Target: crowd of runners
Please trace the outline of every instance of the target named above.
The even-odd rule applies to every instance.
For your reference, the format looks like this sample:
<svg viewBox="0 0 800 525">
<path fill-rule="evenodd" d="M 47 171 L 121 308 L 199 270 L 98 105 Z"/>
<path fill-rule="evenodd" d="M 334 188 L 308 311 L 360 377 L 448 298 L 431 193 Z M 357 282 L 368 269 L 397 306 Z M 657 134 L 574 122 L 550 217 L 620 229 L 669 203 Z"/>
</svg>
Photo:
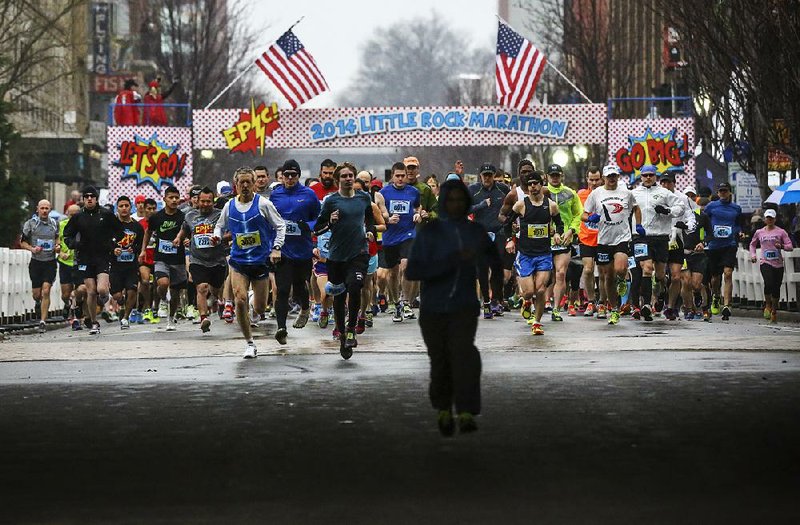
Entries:
<svg viewBox="0 0 800 525">
<path fill-rule="evenodd" d="M 40 201 L 36 215 L 23 226 L 22 247 L 31 251 L 30 273 L 43 331 L 56 270 L 60 271 L 61 295 L 72 329 L 100 333 L 99 317 L 118 322 L 122 331 L 134 324 L 165 322 L 167 332 L 192 323 L 202 334 L 212 330 L 212 321 L 238 323 L 245 341 L 244 358 L 257 357 L 252 330 L 273 317 L 277 325 L 275 340 L 285 346 L 289 337 L 287 319 L 294 314 L 293 329 L 302 329 L 310 322 L 332 331 L 344 359 L 351 358 L 358 336 L 373 325 L 375 315 L 387 315 L 397 324 L 416 317 L 420 296 L 419 282 L 405 277 L 408 259 L 420 228 L 437 220 L 439 183 L 435 177 L 422 181 L 419 160 L 412 156 L 392 165 L 390 180 L 384 182 L 346 162 L 323 161 L 317 174 L 301 183 L 301 167 L 289 159 L 271 176 L 266 166 L 236 169 L 230 185 L 222 182 L 215 188 L 194 186 L 185 199 L 174 186 L 164 188 L 161 202 L 141 196 L 119 196 L 112 209 L 99 205 L 97 188 L 84 187 L 82 204 L 70 206 L 60 224 L 50 218 L 50 203 Z M 615 165 L 588 168 L 584 190 L 565 186 L 562 167 L 555 164 L 539 171 L 530 160 L 522 160 L 511 178 L 487 163 L 479 167 L 479 182 L 466 186 L 470 197 L 469 218 L 484 228 L 503 266 L 492 269 L 487 258 L 475 258 L 484 320 L 520 312 L 534 336 L 545 334 L 545 321 L 560 323 L 565 316 L 599 319 L 615 326 L 623 316 L 647 323 L 656 318 L 712 321 L 718 314 L 724 321 L 731 317 L 732 276 L 743 225 L 742 209 L 731 200 L 731 187 L 723 182 L 711 198 L 698 197 L 694 188 L 676 192 L 674 176 L 644 165 L 638 183 L 629 188 Z M 756 232 L 750 246 L 754 260 L 759 246 L 767 300 L 764 316 L 774 322 L 783 268 L 782 250 L 792 250 L 790 236 L 775 224 L 775 212 L 764 212 L 766 226 Z M 463 164 L 458 160 L 446 180 L 463 181 Z"/>
</svg>

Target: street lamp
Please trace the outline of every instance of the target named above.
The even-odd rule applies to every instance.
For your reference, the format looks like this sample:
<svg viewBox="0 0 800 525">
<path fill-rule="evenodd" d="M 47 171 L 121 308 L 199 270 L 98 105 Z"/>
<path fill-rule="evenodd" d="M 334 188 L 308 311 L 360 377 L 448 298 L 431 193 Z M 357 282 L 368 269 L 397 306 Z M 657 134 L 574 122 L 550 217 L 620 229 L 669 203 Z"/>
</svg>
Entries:
<svg viewBox="0 0 800 525">
<path fill-rule="evenodd" d="M 557 148 L 553 153 L 551 158 L 552 162 L 561 166 L 565 166 L 569 160 L 569 156 L 566 150 L 562 148 Z"/>
<path fill-rule="evenodd" d="M 214 158 L 214 151 L 209 149 L 202 149 L 200 152 L 200 157 L 205 160 L 210 160 Z"/>
<path fill-rule="evenodd" d="M 574 146 L 573 151 L 574 156 L 577 163 L 581 163 L 587 160 L 588 156 L 588 149 L 584 144 L 581 144 Z"/>
</svg>

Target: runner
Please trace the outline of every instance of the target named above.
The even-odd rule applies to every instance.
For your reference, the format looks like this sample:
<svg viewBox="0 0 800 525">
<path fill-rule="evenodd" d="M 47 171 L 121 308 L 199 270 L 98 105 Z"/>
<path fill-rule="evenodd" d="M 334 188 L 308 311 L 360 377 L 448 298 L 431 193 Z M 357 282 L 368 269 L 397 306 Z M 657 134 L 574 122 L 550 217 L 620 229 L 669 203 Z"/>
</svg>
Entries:
<svg viewBox="0 0 800 525">
<path fill-rule="evenodd" d="M 138 297 L 137 293 L 139 278 L 137 258 L 143 244 L 144 230 L 138 221 L 133 220 L 131 214 L 132 208 L 130 198 L 124 195 L 117 198 L 117 214 L 121 235 L 117 241 L 111 266 L 110 279 L 110 291 L 119 306 L 124 306 L 123 314 L 120 320 L 120 329 L 129 329 L 131 312 L 135 309 Z"/>
<path fill-rule="evenodd" d="M 237 196 L 225 205 L 215 227 L 211 244 L 218 245 L 225 231 L 231 231 L 232 243 L 229 262 L 231 283 L 235 300 L 236 318 L 246 342 L 244 359 L 257 358 L 257 348 L 253 341 L 249 316 L 248 291 L 251 285 L 254 293 L 253 304 L 256 315 L 264 312 L 269 270 L 266 261 L 276 264 L 281 260 L 281 252 L 285 239 L 286 225 L 271 202 L 253 193 L 255 178 L 252 168 L 242 167 L 237 169 L 234 176 L 237 192 Z"/>
<path fill-rule="evenodd" d="M 370 259 L 368 264 L 366 280 L 361 295 L 361 306 L 355 332 L 359 334 L 363 333 L 367 327 L 373 327 L 373 318 L 372 305 L 375 295 L 377 271 L 379 263 L 377 238 L 369 239 L 369 251 Z M 386 227 L 380 208 L 374 201 L 371 205 L 376 232 L 376 236 L 385 231 Z M 354 190 L 363 191 L 369 196 L 367 191 L 368 185 L 361 177 L 355 180 Z M 362 171 L 359 175 L 367 173 Z"/>
<path fill-rule="evenodd" d="M 327 260 L 329 253 L 331 230 L 327 231 L 316 236 L 316 246 L 313 251 L 314 257 L 316 258 L 313 268 L 313 277 L 316 284 L 316 290 L 319 295 L 315 296 L 315 309 L 313 316 L 321 329 L 326 329 L 329 323 L 330 313 L 332 301 L 332 297 L 326 293 L 326 286 L 328 282 L 328 277 Z"/>
<path fill-rule="evenodd" d="M 764 314 L 765 320 L 768 316 L 771 323 L 777 323 L 777 307 L 780 300 L 780 288 L 783 280 L 784 270 L 784 259 L 781 251 L 790 251 L 794 249 L 791 239 L 787 232 L 775 224 L 777 214 L 774 209 L 766 209 L 764 213 L 765 226 L 755 232 L 749 246 L 750 258 L 751 262 L 760 261 L 760 270 L 764 284 L 765 307 Z M 759 245 L 761 249 L 761 255 L 758 259 L 756 249 Z"/>
<path fill-rule="evenodd" d="M 723 320 L 729 320 L 731 313 L 730 304 L 732 296 L 732 274 L 737 265 L 737 239 L 744 237 L 740 223 L 743 217 L 741 207 L 732 201 L 731 187 L 729 183 L 723 181 L 718 187 L 719 200 L 713 201 L 708 204 L 703 212 L 709 219 L 709 227 L 707 238 L 707 255 L 713 293 L 711 309 L 711 313 L 715 315 L 721 312 Z M 720 311 L 720 294 L 724 300 L 723 305 Z M 722 284 L 723 275 L 725 280 L 723 289 Z"/>
<path fill-rule="evenodd" d="M 82 211 L 71 218 L 64 230 L 64 234 L 67 246 L 76 250 L 77 268 L 86 287 L 88 316 L 84 323 L 91 327 L 89 335 L 96 335 L 100 333 L 100 326 L 96 319 L 98 304 L 101 308 L 109 301 L 109 273 L 117 238 L 120 236 L 119 223 L 115 215 L 106 208 L 98 205 L 98 190 L 92 186 L 88 186 L 83 189 L 84 206 Z"/>
<path fill-rule="evenodd" d="M 619 321 L 620 316 L 619 309 L 621 298 L 628 292 L 625 280 L 628 270 L 629 244 L 631 240 L 630 216 L 633 212 L 635 220 L 635 229 L 640 236 L 645 236 L 646 231 L 641 225 L 641 212 L 632 193 L 624 188 L 618 188 L 619 170 L 616 165 L 608 165 L 603 168 L 604 186 L 597 188 L 587 197 L 581 221 L 598 224 L 597 264 L 599 269 L 601 281 L 605 281 L 607 297 L 612 304 L 612 310 L 607 324 L 616 325 Z"/>
<path fill-rule="evenodd" d="M 581 221 L 578 237 L 580 242 L 579 247 L 579 253 L 583 266 L 582 279 L 587 301 L 584 317 L 592 317 L 595 312 L 595 289 L 594 262 L 596 257 L 598 232 L 596 223 L 591 224 Z M 583 206 L 591 192 L 604 184 L 600 168 L 596 166 L 589 166 L 586 176 L 587 187 L 576 192 Z M 599 299 L 596 309 L 598 318 L 606 319 L 606 292 L 603 280 L 599 280 L 598 285 Z"/>
<path fill-rule="evenodd" d="M 639 263 L 642 269 L 641 295 L 643 303 L 640 314 L 645 321 L 653 321 L 653 299 L 660 295 L 653 292 L 653 275 L 659 284 L 660 290 L 666 291 L 666 281 L 665 270 L 669 257 L 669 243 L 673 218 L 684 217 L 685 205 L 670 191 L 656 184 L 657 169 L 652 165 L 646 165 L 641 168 L 641 185 L 633 190 L 633 196 L 641 211 L 642 225 L 647 232 L 647 236 L 639 235 L 633 242 L 635 260 Z M 668 308 L 664 313 L 668 319 L 675 320 L 672 309 Z"/>
<path fill-rule="evenodd" d="M 389 299 L 396 307 L 392 318 L 393 322 L 401 322 L 405 319 L 412 319 L 416 317 L 408 304 L 403 302 L 400 294 L 401 286 L 406 299 L 414 297 L 412 282 L 403 278 L 408 258 L 416 233 L 415 225 L 422 221 L 422 211 L 420 207 L 420 194 L 417 189 L 406 184 L 407 176 L 407 165 L 397 162 L 392 167 L 392 183 L 384 187 L 380 192 L 384 200 L 384 206 L 381 211 L 386 224 L 386 231 L 382 233 L 383 248 L 379 253 L 378 283 L 380 288 L 386 291 Z"/>
<path fill-rule="evenodd" d="M 461 181 L 445 181 L 440 188 L 439 203 L 440 219 L 423 226 L 413 247 L 408 266 L 408 278 L 422 281 L 420 315 L 420 327 L 430 360 L 430 377 L 429 398 L 434 409 L 438 411 L 438 426 L 442 436 L 452 436 L 455 430 L 454 407 L 461 433 L 473 432 L 478 428 L 474 417 L 481 413 L 481 393 L 480 389 L 481 359 L 475 342 L 480 306 L 475 287 L 480 259 L 488 259 L 491 272 L 502 273 L 502 263 L 498 253 L 483 227 L 467 219 L 472 200 L 471 193 Z"/>
<path fill-rule="evenodd" d="M 309 186 L 317 196 L 318 200 L 322 201 L 327 195 L 335 193 L 339 190 L 334 178 L 334 175 L 336 164 L 333 160 L 326 158 L 320 163 L 319 181 Z"/>
<path fill-rule="evenodd" d="M 210 330 L 211 322 L 208 302 L 210 294 L 218 299 L 222 299 L 222 291 L 227 275 L 227 260 L 226 245 L 230 238 L 230 233 L 225 233 L 221 239 L 225 242 L 212 243 L 214 231 L 222 211 L 214 208 L 214 194 L 212 189 L 208 187 L 202 187 L 198 199 L 198 208 L 187 212 L 177 242 L 189 247 L 189 272 L 195 284 L 201 331 L 205 333 Z"/>
<path fill-rule="evenodd" d="M 29 265 L 29 274 L 32 285 L 32 294 L 37 312 L 40 316 L 39 331 L 43 333 L 46 331 L 46 321 L 50 306 L 50 294 L 52 285 L 55 281 L 57 266 L 56 258 L 61 248 L 59 237 L 60 228 L 56 221 L 50 217 L 51 203 L 44 199 L 38 202 L 36 215 L 24 223 L 22 230 L 21 248 L 31 252 L 31 259 Z"/>
<path fill-rule="evenodd" d="M 355 329 L 361 300 L 360 296 L 369 262 L 368 243 L 369 238 L 374 239 L 375 229 L 373 223 L 371 202 L 367 194 L 354 191 L 354 181 L 357 170 L 351 163 L 346 162 L 336 167 L 334 177 L 339 188 L 338 193 L 333 194 L 323 201 L 321 211 L 315 227 L 315 232 L 318 236 L 329 228 L 332 233 L 330 243 L 330 252 L 327 262 L 329 282 L 327 287 L 334 296 L 334 309 L 336 326 L 340 333 L 340 354 L 345 359 L 350 359 L 357 344 Z M 347 324 L 345 328 L 345 303 L 348 310 Z"/>
<path fill-rule="evenodd" d="M 420 194 L 420 207 L 419 212 L 421 219 L 417 224 L 417 228 L 422 224 L 435 219 L 438 215 L 438 202 L 436 197 L 429 186 L 424 181 L 419 178 L 421 166 L 416 156 L 409 156 L 404 159 L 404 163 L 406 170 L 406 184 L 418 190 Z M 403 286 L 402 290 L 405 301 L 403 314 L 406 319 L 412 319 L 417 316 L 410 309 L 419 307 L 418 297 L 419 293 L 419 282 L 413 281 L 409 284 L 405 284 L 405 279 L 403 275 Z"/>
<path fill-rule="evenodd" d="M 659 180 L 659 184 L 670 192 L 674 194 L 683 205 L 683 212 L 682 216 L 672 218 L 672 227 L 669 242 L 668 260 L 670 285 L 668 291 L 665 315 L 669 320 L 675 320 L 680 313 L 677 307 L 677 302 L 682 290 L 682 272 L 685 260 L 684 249 L 685 244 L 684 240 L 685 232 L 696 229 L 696 215 L 693 211 L 692 203 L 686 194 L 675 193 L 675 177 L 669 172 L 663 174 Z M 691 302 L 683 306 L 691 306 Z"/>
<path fill-rule="evenodd" d="M 156 240 L 155 236 L 151 236 L 149 244 L 143 245 L 145 249 L 145 255 L 144 260 L 139 259 L 139 293 L 142 298 L 142 304 L 138 312 L 141 312 L 141 317 L 137 316 L 136 321 L 140 323 L 146 321 L 150 323 L 159 323 L 160 319 L 153 313 L 152 308 L 153 289 L 154 285 L 152 277 L 155 263 L 154 259 L 155 253 L 155 244 Z M 143 215 L 138 221 L 144 230 L 148 231 L 148 219 L 156 213 L 157 204 L 154 199 L 149 198 L 144 201 Z"/>
<path fill-rule="evenodd" d="M 66 211 L 66 217 L 59 222 L 59 230 L 60 250 L 58 254 L 59 278 L 61 285 L 61 297 L 65 304 L 65 319 L 69 319 L 73 330 L 82 330 L 81 315 L 84 309 L 84 300 L 87 293 L 81 277 L 75 265 L 75 251 L 69 248 L 66 244 L 64 236 L 64 230 L 69 220 L 81 210 L 77 204 L 71 204 Z"/>
<path fill-rule="evenodd" d="M 276 340 L 283 345 L 287 342 L 286 318 L 289 311 L 289 296 L 291 291 L 295 302 L 301 309 L 293 325 L 294 329 L 303 329 L 307 323 L 310 316 L 308 280 L 312 272 L 313 256 L 313 242 L 311 236 L 311 231 L 319 214 L 321 206 L 315 192 L 299 183 L 301 172 L 299 164 L 291 158 L 283 164 L 284 184 L 273 191 L 270 199 L 285 222 L 286 235 L 280 262 L 274 268 L 277 287 L 277 297 L 275 303 L 278 328 L 275 335 Z"/>
<path fill-rule="evenodd" d="M 562 167 L 557 164 L 552 164 L 548 167 L 547 174 L 549 183 L 547 187 L 548 196 L 558 204 L 565 231 L 558 244 L 552 237 L 552 250 L 555 278 L 552 288 L 553 306 L 551 317 L 552 321 L 562 321 L 560 310 L 560 302 L 566 291 L 566 273 L 570 262 L 573 238 L 577 233 L 580 226 L 583 209 L 581 202 L 576 192 L 567 186 L 562 185 L 563 173 Z"/>
<path fill-rule="evenodd" d="M 160 304 L 158 314 L 159 318 L 168 317 L 166 331 L 175 331 L 177 326 L 175 317 L 178 309 L 181 289 L 185 288 L 188 277 L 185 260 L 185 249 L 182 243 L 176 243 L 185 218 L 185 214 L 178 209 L 180 194 L 177 188 L 169 185 L 164 192 L 164 208 L 156 213 L 148 219 L 148 228 L 145 232 L 143 247 L 139 257 L 140 262 L 144 262 L 146 258 L 146 249 L 151 239 L 155 237 L 154 272 Z M 167 308 L 167 293 L 169 289 L 169 304 Z"/>
<path fill-rule="evenodd" d="M 711 322 L 711 318 L 709 302 L 711 297 L 708 288 L 707 256 L 704 251 L 704 241 L 709 228 L 707 216 L 701 214 L 702 210 L 709 202 L 707 198 L 700 198 L 701 206 L 693 210 L 695 217 L 694 228 L 689 227 L 684 233 L 684 252 L 686 267 L 683 298 L 685 307 L 690 308 L 685 319 L 692 320 L 697 316 L 696 307 L 701 305 L 703 321 Z"/>
<path fill-rule="evenodd" d="M 265 198 L 270 198 L 272 191 L 270 177 L 268 167 L 261 165 L 253 167 L 253 170 L 256 178 L 254 192 Z"/>
<path fill-rule="evenodd" d="M 524 319 L 530 319 L 532 313 L 535 317 L 531 331 L 535 335 L 545 335 L 541 322 L 544 311 L 546 290 L 553 268 L 553 260 L 551 252 L 551 223 L 555 224 L 554 241 L 559 245 L 564 228 L 558 205 L 543 194 L 543 173 L 535 171 L 524 176 L 522 184 L 527 190 L 527 196 L 514 204 L 505 229 L 506 243 L 505 250 L 509 253 L 517 252 L 514 265 L 519 277 L 518 281 L 524 298 L 521 314 Z M 519 216 L 520 227 L 519 243 L 515 246 L 511 223 Z M 531 300 L 535 296 L 535 310 L 531 313 Z"/>
</svg>

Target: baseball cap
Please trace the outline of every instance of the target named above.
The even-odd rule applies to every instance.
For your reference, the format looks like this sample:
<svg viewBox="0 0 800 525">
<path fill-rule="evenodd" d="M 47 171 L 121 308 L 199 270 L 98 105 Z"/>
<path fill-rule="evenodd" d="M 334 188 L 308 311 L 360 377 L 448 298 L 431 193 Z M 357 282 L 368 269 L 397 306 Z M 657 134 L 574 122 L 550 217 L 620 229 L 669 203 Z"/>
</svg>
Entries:
<svg viewBox="0 0 800 525">
<path fill-rule="evenodd" d="M 496 170 L 495 166 L 490 163 L 484 163 L 479 167 L 479 172 L 480 174 L 489 173 L 489 172 L 493 174 L 497 171 Z"/>
<path fill-rule="evenodd" d="M 660 182 L 666 181 L 675 182 L 675 180 L 674 176 L 670 173 L 663 173 L 661 177 L 659 179 Z"/>
<path fill-rule="evenodd" d="M 420 164 L 417 158 L 413 156 L 409 156 L 409 157 L 404 158 L 403 162 L 406 167 L 413 165 L 419 167 Z"/>
<path fill-rule="evenodd" d="M 730 191 L 731 190 L 731 186 L 729 183 L 725 182 L 721 182 L 718 186 L 717 190 L 726 190 Z"/>
<path fill-rule="evenodd" d="M 615 176 L 619 176 L 620 172 L 618 167 L 615 165 L 610 165 L 612 164 L 604 166 L 603 171 L 603 177 L 607 177 L 611 175 Z"/>
<path fill-rule="evenodd" d="M 201 191 L 201 187 L 199 186 L 194 186 L 189 190 L 189 195 L 190 197 L 194 197 L 199 196 L 199 195 Z"/>
<path fill-rule="evenodd" d="M 655 166 L 653 165 L 649 165 L 649 164 L 641 167 L 640 172 L 642 174 L 657 174 L 657 170 Z"/>
<path fill-rule="evenodd" d="M 768 209 L 766 210 L 765 210 L 763 215 L 765 219 L 766 218 L 768 217 L 775 218 L 777 217 L 777 214 L 775 210 L 773 209 Z"/>
<path fill-rule="evenodd" d="M 522 174 L 522 181 L 527 185 L 532 182 L 536 182 L 543 183 L 543 180 L 541 171 L 535 170 L 533 172 Z"/>
<path fill-rule="evenodd" d="M 145 202 L 146 201 L 146 197 L 143 195 L 140 194 L 136 196 L 134 202 L 136 204 L 140 204 Z"/>
<path fill-rule="evenodd" d="M 373 187 L 383 188 L 383 183 L 378 179 L 374 179 L 370 182 L 370 186 Z"/>
<path fill-rule="evenodd" d="M 282 171 L 286 172 L 287 171 L 295 171 L 299 176 L 302 172 L 299 164 L 295 159 L 290 159 L 285 161 L 282 167 Z"/>
<path fill-rule="evenodd" d="M 696 190 L 693 186 L 689 186 L 684 190 L 684 194 L 689 195 L 687 194 L 692 194 L 697 195 L 697 191 Z"/>
<path fill-rule="evenodd" d="M 563 168 L 558 164 L 553 163 L 555 164 L 552 164 L 548 167 L 547 174 L 556 174 L 563 175 Z"/>
</svg>

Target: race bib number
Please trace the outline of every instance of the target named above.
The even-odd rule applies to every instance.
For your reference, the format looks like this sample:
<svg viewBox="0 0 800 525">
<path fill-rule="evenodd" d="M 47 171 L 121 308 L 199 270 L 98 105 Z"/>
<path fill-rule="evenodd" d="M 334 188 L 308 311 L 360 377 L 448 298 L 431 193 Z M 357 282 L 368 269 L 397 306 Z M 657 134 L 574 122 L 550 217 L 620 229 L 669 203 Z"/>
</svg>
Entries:
<svg viewBox="0 0 800 525">
<path fill-rule="evenodd" d="M 255 247 L 261 245 L 260 232 L 257 231 L 255 232 L 237 233 L 235 241 L 237 246 L 241 249 L 245 250 L 254 248 Z"/>
<path fill-rule="evenodd" d="M 527 227 L 527 237 L 531 239 L 541 239 L 549 237 L 549 224 L 528 224 Z"/>
<path fill-rule="evenodd" d="M 632 269 L 636 268 L 637 264 L 634 256 L 629 256 L 628 259 L 628 269 Z"/>
<path fill-rule="evenodd" d="M 398 215 L 408 214 L 411 208 L 411 202 L 402 200 L 391 200 L 390 203 L 390 213 L 393 214 L 400 214 Z"/>
<path fill-rule="evenodd" d="M 608 263 L 610 260 L 610 256 L 608 253 L 602 252 L 598 252 L 597 257 L 597 262 L 600 263 Z"/>
<path fill-rule="evenodd" d="M 212 239 L 213 235 L 211 234 L 203 234 L 199 235 L 193 235 L 194 244 L 196 248 L 201 249 L 207 249 L 213 247 Z"/>
<path fill-rule="evenodd" d="M 679 244 L 676 242 L 671 242 L 669 245 L 669 250 L 671 251 L 678 250 L 679 248 Z"/>
<path fill-rule="evenodd" d="M 296 222 L 286 220 L 285 222 L 286 228 L 285 235 L 300 236 L 301 232 L 300 228 Z"/>
<path fill-rule="evenodd" d="M 773 260 L 778 260 L 780 255 L 778 251 L 776 250 L 767 250 L 763 252 L 763 256 L 764 260 L 770 261 Z"/>
<path fill-rule="evenodd" d="M 729 226 L 718 225 L 714 227 L 714 236 L 717 238 L 729 238 L 732 234 L 732 228 L 733 227 Z"/>
<path fill-rule="evenodd" d="M 53 251 L 54 247 L 54 243 L 53 240 L 47 239 L 38 239 L 36 243 L 38 247 L 41 247 L 43 251 Z"/>
<path fill-rule="evenodd" d="M 634 256 L 637 257 L 647 256 L 648 254 L 648 245 L 645 243 L 635 243 L 634 246 Z"/>
<path fill-rule="evenodd" d="M 134 262 L 135 259 L 134 254 L 132 251 L 122 251 L 118 257 L 117 255 L 117 261 L 120 262 L 125 263 Z"/>
<path fill-rule="evenodd" d="M 160 253 L 169 255 L 178 253 L 178 247 L 174 245 L 171 241 L 159 239 L 158 244 L 158 250 Z"/>
</svg>

